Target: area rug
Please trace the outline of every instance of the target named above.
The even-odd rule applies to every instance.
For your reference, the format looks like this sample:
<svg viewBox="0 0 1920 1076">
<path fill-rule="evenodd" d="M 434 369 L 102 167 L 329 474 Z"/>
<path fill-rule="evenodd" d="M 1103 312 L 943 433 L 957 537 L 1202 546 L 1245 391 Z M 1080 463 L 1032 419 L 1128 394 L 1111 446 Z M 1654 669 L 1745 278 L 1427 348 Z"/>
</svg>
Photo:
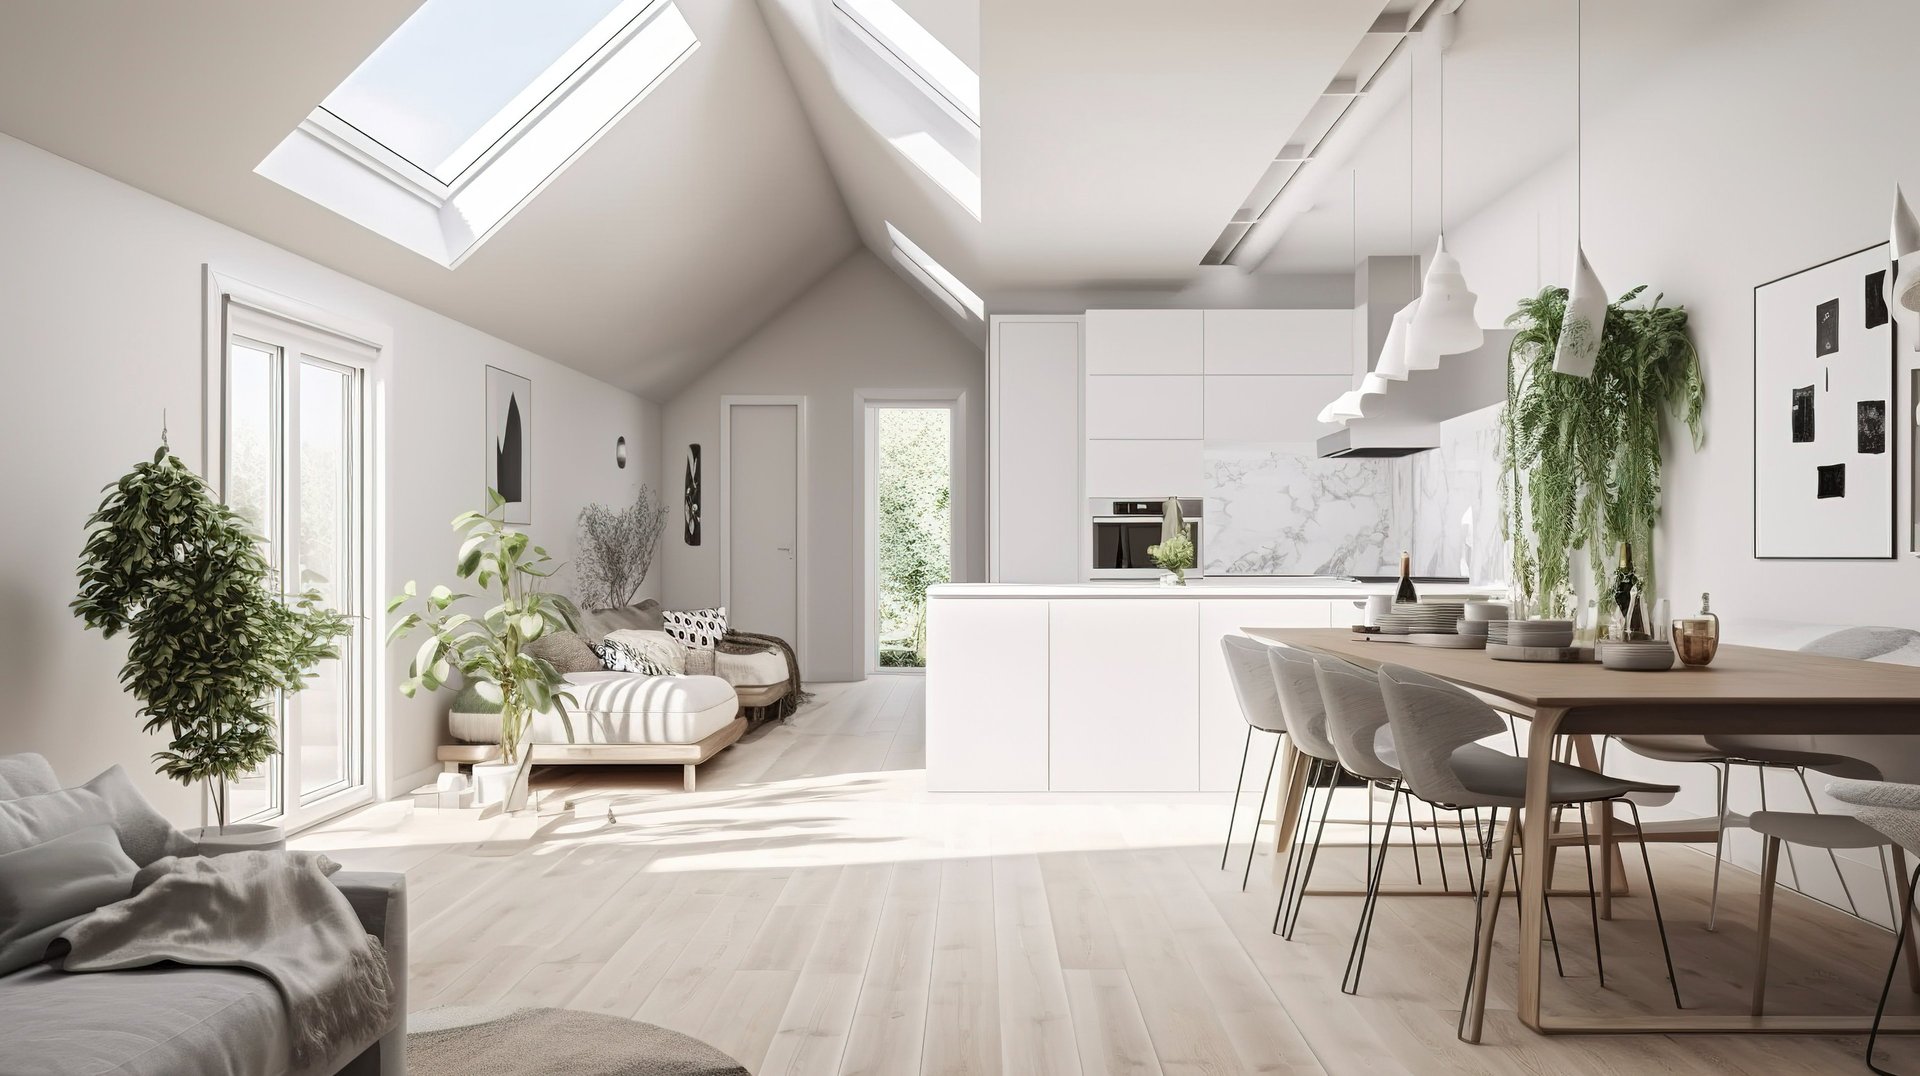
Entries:
<svg viewBox="0 0 1920 1076">
<path fill-rule="evenodd" d="M 751 1076 L 738 1062 L 703 1042 L 661 1027 L 603 1014 L 570 1009 L 493 1006 L 434 1009 L 408 1015 L 407 1065 L 410 1076 L 545 1076 L 562 1073 L 568 1076 Z"/>
</svg>

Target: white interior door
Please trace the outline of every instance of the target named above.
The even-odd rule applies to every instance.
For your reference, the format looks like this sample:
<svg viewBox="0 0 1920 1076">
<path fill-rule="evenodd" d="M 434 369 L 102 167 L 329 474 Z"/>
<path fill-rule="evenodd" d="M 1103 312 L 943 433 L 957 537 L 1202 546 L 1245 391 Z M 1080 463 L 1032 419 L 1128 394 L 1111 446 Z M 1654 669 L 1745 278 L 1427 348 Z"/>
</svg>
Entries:
<svg viewBox="0 0 1920 1076">
<path fill-rule="evenodd" d="M 724 494 L 727 508 L 727 594 L 729 625 L 743 631 L 774 635 L 800 647 L 799 553 L 800 463 L 802 451 L 799 405 L 792 403 L 731 404 Z"/>
</svg>

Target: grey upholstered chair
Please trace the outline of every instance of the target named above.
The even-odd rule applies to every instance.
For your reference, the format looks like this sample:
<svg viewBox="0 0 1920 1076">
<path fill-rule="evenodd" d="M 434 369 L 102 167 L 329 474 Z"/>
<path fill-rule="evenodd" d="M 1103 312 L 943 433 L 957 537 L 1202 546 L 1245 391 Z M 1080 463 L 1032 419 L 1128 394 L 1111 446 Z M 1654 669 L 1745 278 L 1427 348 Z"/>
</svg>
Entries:
<svg viewBox="0 0 1920 1076">
<path fill-rule="evenodd" d="M 1243 717 L 1248 726 L 1220 867 L 1225 869 L 1233 837 L 1234 826 L 1253 734 L 1256 729 L 1273 735 L 1273 749 L 1247 854 L 1247 865 L 1243 875 L 1243 890 L 1246 885 L 1258 840 L 1259 826 L 1280 748 L 1280 737 L 1287 732 L 1276 683 L 1267 655 L 1268 645 L 1240 635 L 1223 635 L 1221 644 L 1230 680 Z"/>
<path fill-rule="evenodd" d="M 1310 759 L 1306 793 L 1276 908 L 1273 930 L 1277 933 L 1290 896 L 1298 887 L 1295 903 L 1304 895 L 1306 871 L 1303 862 L 1308 840 L 1308 823 L 1322 784 L 1326 785 L 1324 802 L 1320 803 L 1322 826 L 1335 794 L 1340 768 L 1337 752 L 1329 739 L 1327 713 L 1314 672 L 1313 659 L 1307 652 L 1284 646 L 1267 647 L 1267 656 L 1271 675 L 1276 684 L 1288 733 L 1295 749 Z"/>
<path fill-rule="evenodd" d="M 1857 806 L 1856 819 L 1900 848 L 1920 854 L 1920 784 L 1912 784 L 1843 779 L 1827 784 L 1826 793 L 1841 801 Z M 1913 889 L 1920 884 L 1920 869 L 1914 875 L 1904 878 L 1904 900 L 1892 955 L 1866 1046 L 1866 1064 L 1873 1072 L 1892 1076 L 1874 1062 L 1874 1048 L 1893 980 L 1903 949 L 1907 951 L 1912 964 L 1912 921 L 1914 910 Z"/>
<path fill-rule="evenodd" d="M 1485 988 L 1475 991 L 1481 933 L 1492 930 L 1515 831 L 1512 812 L 1524 806 L 1527 760 L 1483 746 L 1476 741 L 1508 731 L 1505 722 L 1485 703 L 1452 684 L 1409 668 L 1388 664 L 1381 667 L 1379 679 L 1402 777 L 1414 795 L 1447 809 L 1488 808 L 1497 831 L 1501 808 L 1510 813 L 1498 850 L 1489 857 L 1484 842 L 1481 881 L 1475 896 L 1474 956 L 1470 961 L 1457 1035 L 1465 1041 L 1478 1042 L 1484 1013 Z M 1634 816 L 1634 832 L 1642 832 L 1636 803 L 1624 797 L 1634 793 L 1672 794 L 1677 787 L 1624 780 L 1561 763 L 1550 764 L 1548 802 L 1561 807 L 1610 802 L 1625 803 Z M 1677 1007 L 1682 1005 L 1645 842 L 1641 847 L 1649 894 Z M 1589 880 L 1589 900 L 1600 980 L 1604 986 L 1604 968 L 1599 949 L 1599 918 L 1593 882 L 1590 833 L 1583 844 Z M 1495 900 L 1490 912 L 1484 905 L 1489 875 L 1495 876 Z M 1587 827 L 1585 812 L 1581 812 L 1583 834 Z M 1370 906 L 1378 894 L 1368 896 Z"/>
</svg>

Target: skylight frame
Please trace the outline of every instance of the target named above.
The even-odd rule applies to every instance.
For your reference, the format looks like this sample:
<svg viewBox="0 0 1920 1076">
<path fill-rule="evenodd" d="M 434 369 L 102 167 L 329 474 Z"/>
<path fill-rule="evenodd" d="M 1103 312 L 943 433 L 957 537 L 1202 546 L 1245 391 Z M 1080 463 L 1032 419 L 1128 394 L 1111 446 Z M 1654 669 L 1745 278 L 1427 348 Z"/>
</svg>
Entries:
<svg viewBox="0 0 1920 1076">
<path fill-rule="evenodd" d="M 890 239 L 894 258 L 934 295 L 963 318 L 969 315 L 975 320 L 984 320 L 984 300 L 962 282 L 954 274 L 916 244 L 888 220 L 885 224 Z"/>
<path fill-rule="evenodd" d="M 927 96 L 956 116 L 978 136 L 982 125 L 978 75 L 929 32 L 891 2 L 885 9 L 876 4 L 866 11 L 860 0 L 831 0 L 834 9 L 865 44 L 917 85 Z"/>
</svg>

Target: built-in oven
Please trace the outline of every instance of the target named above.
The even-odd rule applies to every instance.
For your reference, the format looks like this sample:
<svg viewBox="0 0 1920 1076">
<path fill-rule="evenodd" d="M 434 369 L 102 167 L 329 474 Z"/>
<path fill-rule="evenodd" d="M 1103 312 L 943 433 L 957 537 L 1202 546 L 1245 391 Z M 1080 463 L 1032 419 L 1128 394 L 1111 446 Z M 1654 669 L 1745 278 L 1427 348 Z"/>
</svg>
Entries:
<svg viewBox="0 0 1920 1076">
<path fill-rule="evenodd" d="M 1152 561 L 1147 549 L 1162 542 L 1166 524 L 1163 500 L 1139 499 L 1115 501 L 1095 501 L 1090 503 L 1091 525 L 1091 577 L 1097 579 L 1151 579 L 1163 574 Z M 1183 524 L 1194 546 L 1196 566 L 1202 562 L 1202 501 L 1197 498 L 1181 498 L 1179 502 Z M 1200 574 L 1196 568 L 1191 574 Z"/>
</svg>

